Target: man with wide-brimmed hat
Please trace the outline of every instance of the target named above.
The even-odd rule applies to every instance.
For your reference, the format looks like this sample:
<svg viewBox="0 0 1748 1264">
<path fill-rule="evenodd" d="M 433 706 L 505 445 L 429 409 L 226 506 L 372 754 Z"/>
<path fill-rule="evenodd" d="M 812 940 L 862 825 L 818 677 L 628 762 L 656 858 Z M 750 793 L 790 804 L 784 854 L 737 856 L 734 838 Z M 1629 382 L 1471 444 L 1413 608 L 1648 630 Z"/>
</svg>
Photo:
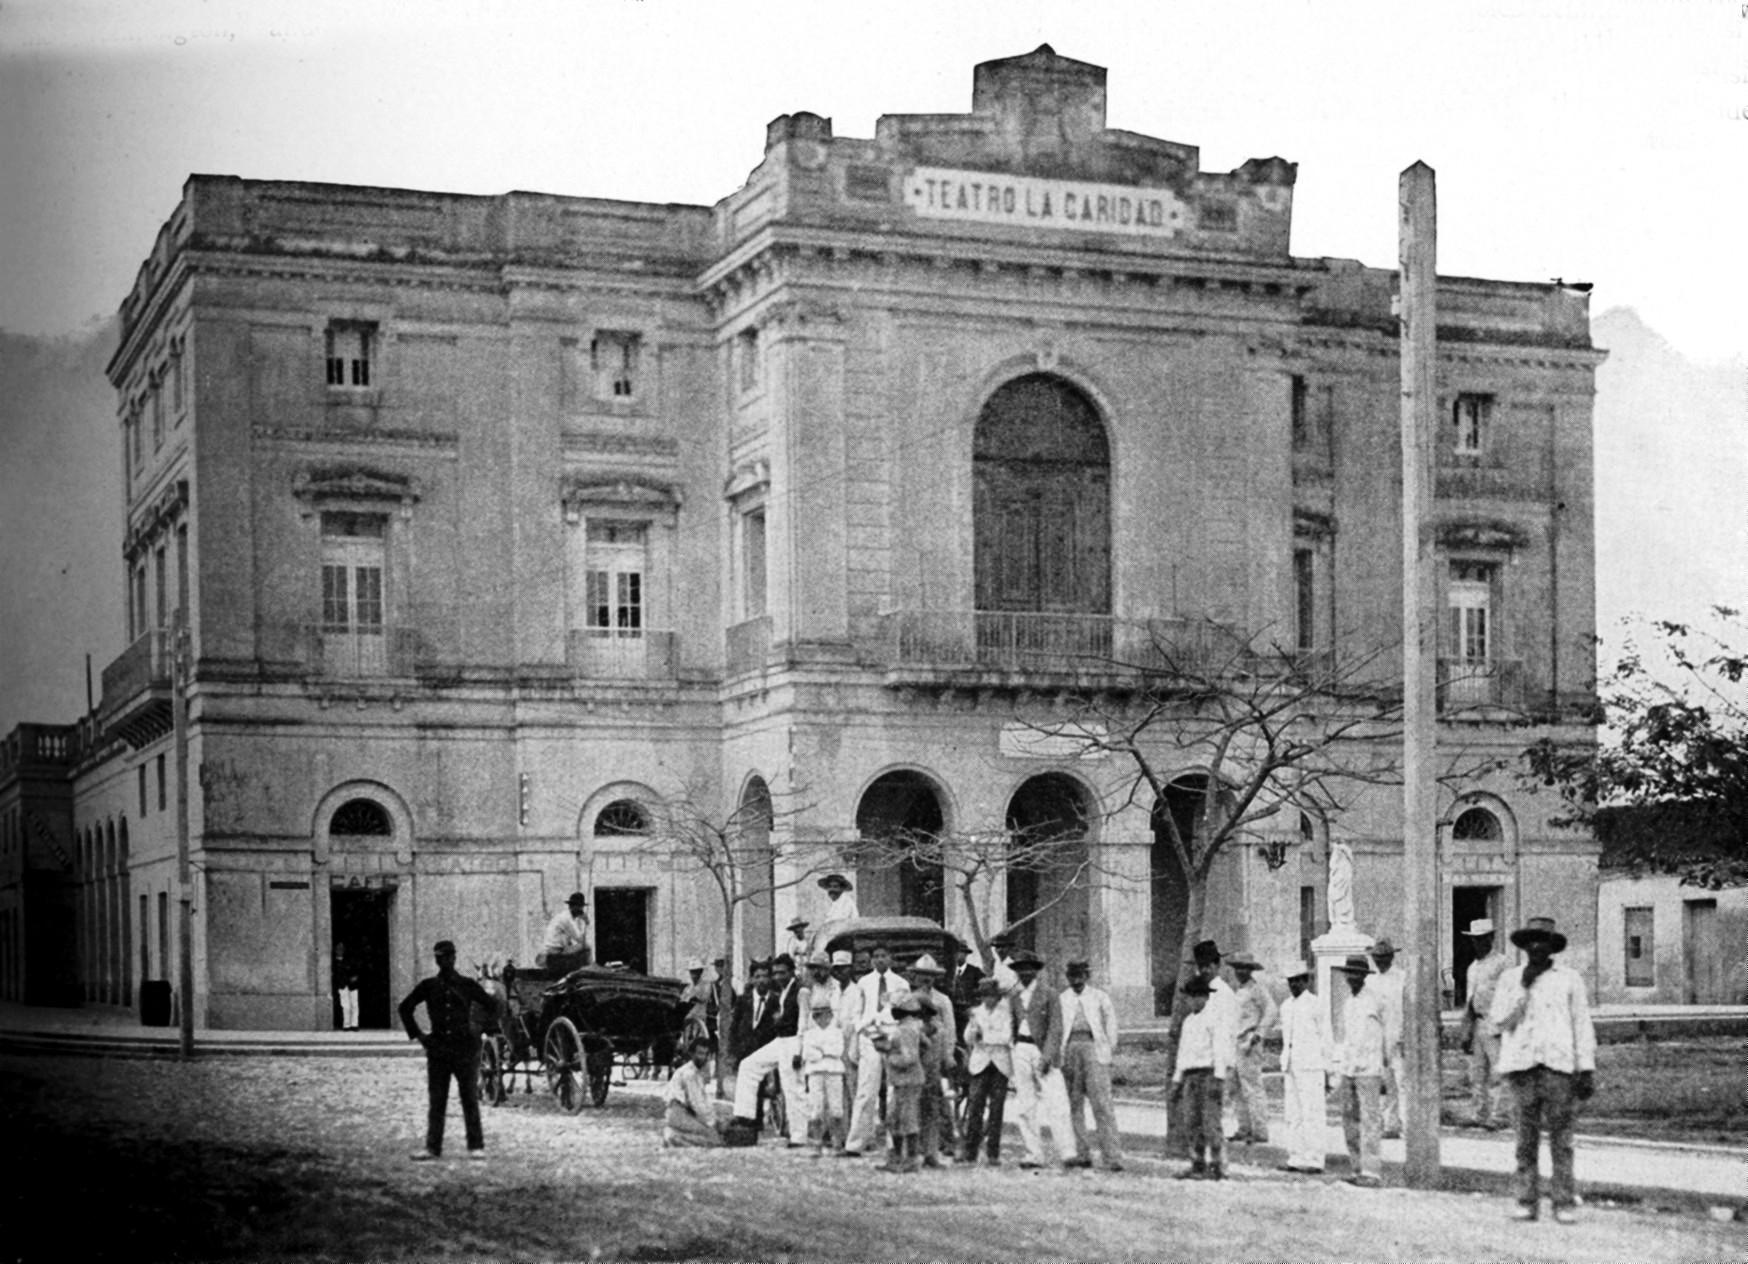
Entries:
<svg viewBox="0 0 1748 1264">
<path fill-rule="evenodd" d="M 588 936 L 587 897 L 580 891 L 574 891 L 567 897 L 566 906 L 555 913 L 548 923 L 540 952 L 536 955 L 536 964 L 560 976 L 592 963 L 593 955 Z"/>
<path fill-rule="evenodd" d="M 1488 1016 L 1500 980 L 1508 966 L 1504 953 L 1495 951 L 1495 926 L 1490 919 L 1474 919 L 1464 932 L 1475 955 L 1464 968 L 1465 1005 L 1461 1031 L 1461 1048 L 1468 1057 L 1473 1122 L 1479 1128 L 1501 1129 L 1509 1123 L 1505 1083 L 1498 1069 L 1500 1035 Z"/>
<path fill-rule="evenodd" d="M 1369 952 L 1376 971 L 1366 986 L 1381 1003 L 1385 1019 L 1386 1053 L 1382 1085 L 1383 1098 L 1382 1119 L 1383 1137 L 1388 1139 L 1401 1137 L 1400 1072 L 1404 1057 L 1405 974 L 1392 970 L 1397 953 L 1389 938 L 1379 938 Z"/>
<path fill-rule="evenodd" d="M 1533 1220 L 1538 1216 L 1540 1196 L 1539 1154 L 1541 1134 L 1547 1132 L 1552 1167 L 1551 1196 L 1555 1220 L 1565 1224 L 1574 1220 L 1573 1135 L 1577 1102 L 1589 1099 L 1594 1090 L 1595 1035 L 1583 980 L 1576 972 L 1552 961 L 1567 945 L 1551 918 L 1532 918 L 1509 938 L 1529 959 L 1521 970 L 1507 969 L 1498 983 L 1489 1016 L 1501 1034 L 1499 1068 L 1512 1090 L 1516 1108 L 1516 1219 Z"/>
<path fill-rule="evenodd" d="M 829 903 L 822 919 L 821 935 L 822 941 L 830 935 L 829 927 L 834 923 L 845 921 L 859 917 L 857 901 L 853 891 L 853 885 L 844 874 L 832 871 L 819 879 L 817 885 L 827 892 Z"/>
<path fill-rule="evenodd" d="M 1291 994 L 1278 1010 L 1283 1044 L 1280 1059 L 1284 1091 L 1284 1119 L 1287 1151 L 1286 1170 L 1320 1174 L 1324 1169 L 1327 1150 L 1327 1075 L 1332 1053 L 1325 1001 L 1310 989 L 1311 970 L 1304 962 L 1294 962 L 1283 971 Z"/>
<path fill-rule="evenodd" d="M 928 1010 L 924 1020 L 929 1040 L 925 1048 L 925 1074 L 921 1104 L 920 1154 L 924 1166 L 938 1167 L 943 1152 L 950 1158 L 957 1150 L 952 1117 L 942 1085 L 942 1077 L 952 1065 L 957 1036 L 956 1020 L 951 999 L 936 987 L 944 972 L 931 954 L 923 953 L 909 966 L 908 977 L 913 996 L 927 1002 Z"/>
<path fill-rule="evenodd" d="M 1236 1090 L 1233 1094 L 1235 1119 L 1232 1139 L 1248 1143 L 1267 1143 L 1267 1100 L 1262 1081 L 1263 1043 L 1278 1021 L 1278 1008 L 1266 988 L 1254 976 L 1262 966 L 1247 953 L 1236 953 L 1228 961 L 1238 982 L 1233 994 L 1236 1006 L 1235 1057 Z"/>
<path fill-rule="evenodd" d="M 809 955 L 807 930 L 810 922 L 798 916 L 785 927 L 788 933 L 783 949 L 792 959 L 799 963 L 805 961 Z"/>
<path fill-rule="evenodd" d="M 1080 1167 L 1092 1167 L 1091 1148 L 1084 1121 L 1085 1109 L 1090 1102 L 1100 1156 L 1108 1170 L 1119 1171 L 1123 1169 L 1122 1152 L 1112 1099 L 1110 1065 L 1120 1036 L 1114 1003 L 1106 992 L 1090 985 L 1090 962 L 1076 959 L 1065 966 L 1068 989 L 1060 994 L 1062 1043 L 1058 1053 L 1067 1092 L 1069 1119 L 1079 1153 L 1073 1164 Z"/>
<path fill-rule="evenodd" d="M 1061 1010 L 1057 992 L 1038 977 L 1045 963 L 1035 952 L 1022 948 L 1010 956 L 1007 963 L 1016 976 L 1016 987 L 1008 994 L 1013 1016 L 1016 1121 L 1026 1153 L 1019 1166 L 1029 1169 L 1044 1167 L 1048 1158 L 1041 1132 L 1047 1129 L 1063 1163 L 1072 1163 L 1077 1152 L 1068 1122 L 1066 1089 L 1056 1061 L 1061 1043 Z"/>
<path fill-rule="evenodd" d="M 1337 970 L 1343 973 L 1350 993 L 1342 1011 L 1343 1038 L 1336 1058 L 1338 1077 L 1336 1086 L 1350 1168 L 1349 1183 L 1364 1187 L 1380 1186 L 1381 1111 L 1381 1083 L 1386 1061 L 1386 1034 L 1383 1004 L 1370 983 L 1377 976 L 1365 955 L 1350 955 Z"/>
</svg>

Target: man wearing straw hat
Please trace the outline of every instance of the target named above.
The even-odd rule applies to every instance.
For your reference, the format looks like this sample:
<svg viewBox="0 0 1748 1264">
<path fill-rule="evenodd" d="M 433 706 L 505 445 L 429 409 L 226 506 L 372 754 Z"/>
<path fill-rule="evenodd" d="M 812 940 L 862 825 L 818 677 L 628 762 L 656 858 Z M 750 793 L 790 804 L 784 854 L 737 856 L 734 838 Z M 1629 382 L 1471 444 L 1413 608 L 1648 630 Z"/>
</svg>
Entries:
<svg viewBox="0 0 1748 1264">
<path fill-rule="evenodd" d="M 1284 971 L 1291 995 L 1278 1009 L 1283 1043 L 1280 1060 L 1284 1089 L 1284 1107 L 1287 1154 L 1285 1168 L 1293 1172 L 1322 1173 L 1327 1154 L 1327 1074 L 1331 1057 L 1331 1042 L 1325 1003 L 1310 987 L 1310 969 L 1304 962 L 1294 962 Z"/>
<path fill-rule="evenodd" d="M 1337 1089 L 1350 1168 L 1349 1183 L 1363 1187 L 1380 1186 L 1381 1083 L 1386 1061 L 1386 1020 L 1382 1000 L 1370 985 L 1375 973 L 1366 955 L 1349 955 L 1344 965 L 1335 968 L 1343 973 L 1350 993 L 1342 1012 L 1343 1035 L 1337 1058 Z"/>
<path fill-rule="evenodd" d="M 1516 1220 L 1535 1220 L 1539 1213 L 1540 1192 L 1539 1155 L 1541 1134 L 1547 1132 L 1552 1167 L 1551 1196 L 1554 1219 L 1562 1224 L 1574 1221 L 1573 1138 L 1576 1103 L 1589 1099 L 1594 1092 L 1595 1036 L 1583 980 L 1576 972 L 1555 963 L 1552 957 L 1566 948 L 1566 937 L 1558 932 L 1551 918 L 1532 918 L 1509 939 L 1530 958 L 1521 970 L 1508 970 L 1501 978 L 1488 1016 L 1501 1033 L 1499 1068 L 1511 1087 L 1516 1104 Z"/>
<path fill-rule="evenodd" d="M 1464 969 L 1465 1006 L 1461 1029 L 1462 1051 L 1468 1055 L 1473 1121 L 1478 1127 L 1493 1129 L 1505 1128 L 1509 1121 L 1505 1085 L 1498 1068 L 1500 1036 L 1488 1016 L 1500 980 L 1508 967 L 1504 954 L 1494 951 L 1495 929 L 1491 919 L 1475 919 L 1464 933 L 1471 940 L 1474 956 Z"/>
</svg>

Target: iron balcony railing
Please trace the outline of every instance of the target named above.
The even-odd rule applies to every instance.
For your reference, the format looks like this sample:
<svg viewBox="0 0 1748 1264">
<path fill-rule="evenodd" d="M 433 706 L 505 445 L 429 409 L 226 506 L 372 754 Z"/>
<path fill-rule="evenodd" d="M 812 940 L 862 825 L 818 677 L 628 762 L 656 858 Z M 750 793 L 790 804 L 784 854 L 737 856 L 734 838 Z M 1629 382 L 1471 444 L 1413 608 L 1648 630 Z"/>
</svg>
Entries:
<svg viewBox="0 0 1748 1264">
<path fill-rule="evenodd" d="M 421 664 L 429 661 L 426 641 L 417 628 L 396 624 L 344 627 L 309 623 L 302 628 L 301 657 L 306 669 L 318 675 L 336 679 L 362 679 L 414 676 Z"/>
<path fill-rule="evenodd" d="M 102 706 L 105 714 L 112 713 L 143 693 L 156 689 L 168 689 L 172 681 L 171 630 L 166 628 L 148 630 L 128 646 L 119 656 L 102 670 Z"/>
<path fill-rule="evenodd" d="M 907 610 L 882 615 L 880 635 L 888 664 L 898 667 L 1021 671 L 1110 673 L 1209 670 L 1237 660 L 1243 650 L 1243 638 L 1228 627 L 1203 619 L 1122 619 L 1107 615 L 1077 613 Z"/>
<path fill-rule="evenodd" d="M 1522 661 L 1515 659 L 1465 659 L 1439 658 L 1438 663 L 1437 694 L 1440 710 L 1447 711 L 1482 708 L 1524 709 L 1526 700 L 1525 674 Z"/>
</svg>

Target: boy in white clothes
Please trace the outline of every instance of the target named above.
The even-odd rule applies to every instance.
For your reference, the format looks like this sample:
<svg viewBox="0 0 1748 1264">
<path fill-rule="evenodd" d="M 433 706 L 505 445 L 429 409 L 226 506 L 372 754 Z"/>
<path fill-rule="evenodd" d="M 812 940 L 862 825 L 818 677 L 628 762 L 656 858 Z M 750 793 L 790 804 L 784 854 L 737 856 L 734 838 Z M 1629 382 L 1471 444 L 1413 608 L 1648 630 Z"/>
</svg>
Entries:
<svg viewBox="0 0 1748 1264">
<path fill-rule="evenodd" d="M 821 995 L 811 1006 L 811 1024 L 804 1029 L 801 1039 L 801 1053 L 814 1157 L 820 1157 L 826 1147 L 841 1148 L 844 1138 L 844 1032 L 836 1022 L 832 997 Z"/>
<path fill-rule="evenodd" d="M 1173 1104 L 1181 1102 L 1192 1166 L 1178 1173 L 1179 1179 L 1224 1179 L 1224 1140 L 1222 1124 L 1222 1100 L 1232 1066 L 1231 1044 L 1221 1016 L 1209 1006 L 1211 987 L 1207 978 L 1195 977 L 1182 988 L 1190 1011 L 1181 1030 L 1171 1092 Z"/>
<path fill-rule="evenodd" d="M 1324 1001 L 1309 987 L 1311 973 L 1302 962 L 1288 966 L 1286 976 L 1291 996 L 1278 1008 L 1282 1039 L 1281 1066 L 1285 1095 L 1286 1171 L 1320 1174 L 1324 1169 L 1327 1149 L 1327 1076 L 1331 1054 L 1329 1025 Z"/>
</svg>

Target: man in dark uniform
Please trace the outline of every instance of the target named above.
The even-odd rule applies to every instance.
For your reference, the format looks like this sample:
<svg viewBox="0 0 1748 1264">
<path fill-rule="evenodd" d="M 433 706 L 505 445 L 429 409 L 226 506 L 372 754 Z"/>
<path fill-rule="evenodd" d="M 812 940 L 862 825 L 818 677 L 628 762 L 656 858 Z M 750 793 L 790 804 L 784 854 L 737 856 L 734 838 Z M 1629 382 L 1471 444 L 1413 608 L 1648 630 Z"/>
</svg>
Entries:
<svg viewBox="0 0 1748 1264">
<path fill-rule="evenodd" d="M 411 1156 L 416 1160 L 440 1159 L 451 1076 L 458 1082 L 469 1159 L 485 1158 L 478 1092 L 479 1039 L 470 1020 L 471 1008 L 481 1006 L 487 1024 L 495 1020 L 498 1002 L 475 981 L 455 972 L 455 945 L 449 940 L 438 941 L 434 950 L 438 973 L 421 981 L 401 1003 L 398 1012 L 410 1039 L 420 1042 L 426 1050 L 429 1105 L 426 1149 Z M 422 1032 L 414 1018 L 414 1010 L 423 1003 L 431 1032 Z"/>
</svg>

